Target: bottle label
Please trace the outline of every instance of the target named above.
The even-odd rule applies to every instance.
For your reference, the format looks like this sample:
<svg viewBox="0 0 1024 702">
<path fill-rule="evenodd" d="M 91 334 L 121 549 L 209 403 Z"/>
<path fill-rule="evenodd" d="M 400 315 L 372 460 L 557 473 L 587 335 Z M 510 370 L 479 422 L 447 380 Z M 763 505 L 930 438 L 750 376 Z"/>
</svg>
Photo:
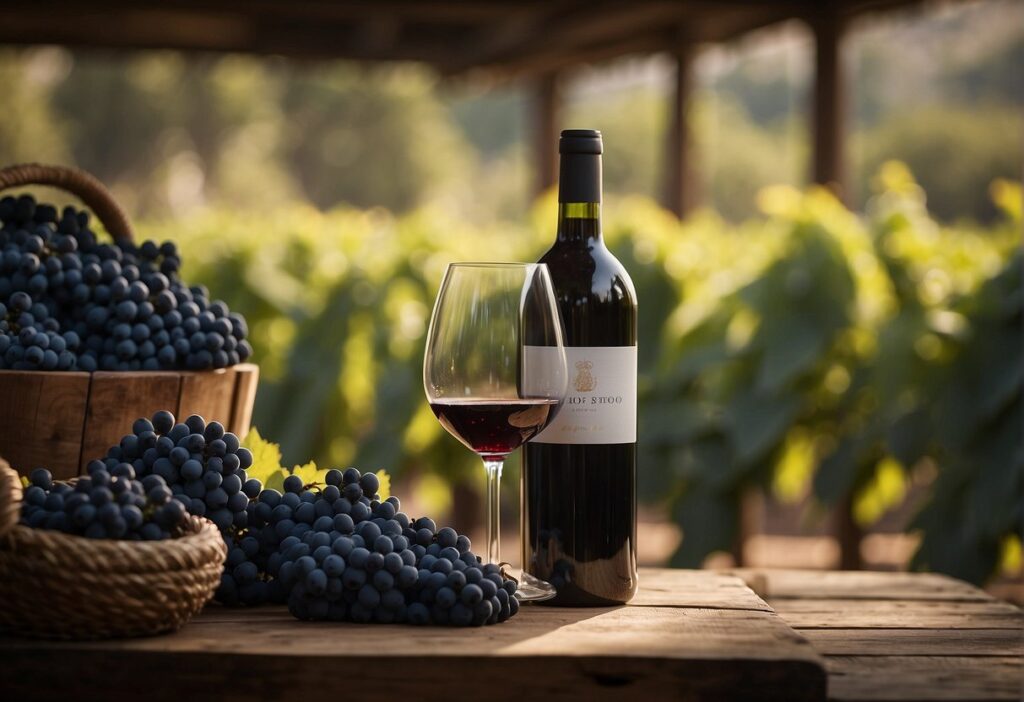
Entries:
<svg viewBox="0 0 1024 702">
<path fill-rule="evenodd" d="M 564 347 L 568 373 L 568 385 L 565 398 L 554 420 L 531 441 L 539 443 L 562 444 L 611 444 L 632 443 L 636 442 L 637 346 L 614 347 Z M 549 377 L 551 373 L 544 371 L 558 355 L 552 347 L 524 346 L 524 389 L 528 388 L 539 379 Z"/>
</svg>

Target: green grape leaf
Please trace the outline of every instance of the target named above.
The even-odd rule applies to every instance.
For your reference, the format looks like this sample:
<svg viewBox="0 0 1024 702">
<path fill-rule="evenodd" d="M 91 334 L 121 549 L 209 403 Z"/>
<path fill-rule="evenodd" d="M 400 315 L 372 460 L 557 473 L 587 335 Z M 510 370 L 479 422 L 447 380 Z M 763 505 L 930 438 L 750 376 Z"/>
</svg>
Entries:
<svg viewBox="0 0 1024 702">
<path fill-rule="evenodd" d="M 254 425 L 245 437 L 241 443 L 252 452 L 253 460 L 251 467 L 246 470 L 247 477 L 259 480 L 265 487 L 269 487 L 273 475 L 283 470 L 281 463 L 281 452 L 278 445 L 263 438 Z"/>
<path fill-rule="evenodd" d="M 303 481 L 303 485 L 308 485 L 315 484 L 322 487 L 326 484 L 326 478 L 327 470 L 318 468 L 315 462 L 311 461 L 303 465 L 294 466 L 291 470 L 291 474 L 299 476 Z"/>
<path fill-rule="evenodd" d="M 268 490 L 272 489 L 280 492 L 284 492 L 284 480 L 289 473 L 283 468 L 272 472 L 263 483 L 263 489 Z"/>
<path fill-rule="evenodd" d="M 776 396 L 766 395 L 755 392 L 744 392 L 734 398 L 727 410 L 731 426 L 730 431 L 733 440 L 736 460 L 743 464 L 749 464 L 761 458 L 781 442 L 799 410 L 802 398 L 797 395 L 784 395 Z"/>
<path fill-rule="evenodd" d="M 381 500 L 385 500 L 391 495 L 391 481 L 390 476 L 386 470 L 382 469 L 375 471 L 379 481 L 379 488 L 378 492 Z"/>
<path fill-rule="evenodd" d="M 825 347 L 827 340 L 824 332 L 816 327 L 812 323 L 797 316 L 775 318 L 772 325 L 765 325 L 763 334 L 764 354 L 759 370 L 757 382 L 758 390 L 765 392 L 774 392 L 782 390 L 785 385 L 814 365 Z"/>
<path fill-rule="evenodd" d="M 927 409 L 917 408 L 900 416 L 893 421 L 886 432 L 886 440 L 889 450 L 894 457 L 904 465 L 911 466 L 927 453 L 934 432 Z"/>
</svg>

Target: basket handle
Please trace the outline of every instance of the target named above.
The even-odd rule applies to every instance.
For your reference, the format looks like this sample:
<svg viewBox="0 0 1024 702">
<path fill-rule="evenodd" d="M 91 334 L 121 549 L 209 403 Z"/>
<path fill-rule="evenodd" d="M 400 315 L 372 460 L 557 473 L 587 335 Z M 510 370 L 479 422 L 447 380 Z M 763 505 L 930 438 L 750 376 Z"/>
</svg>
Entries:
<svg viewBox="0 0 1024 702">
<path fill-rule="evenodd" d="M 19 523 L 21 509 L 22 491 L 20 479 L 18 475 L 3 458 L 0 458 L 0 537 L 4 536 Z"/>
<path fill-rule="evenodd" d="M 90 208 L 109 233 L 118 241 L 133 241 L 134 233 L 126 215 L 113 198 L 110 192 L 97 178 L 85 171 L 69 167 L 30 163 L 8 166 L 0 169 L 0 190 L 27 185 L 41 185 L 57 187 L 78 197 L 86 206 Z"/>
</svg>

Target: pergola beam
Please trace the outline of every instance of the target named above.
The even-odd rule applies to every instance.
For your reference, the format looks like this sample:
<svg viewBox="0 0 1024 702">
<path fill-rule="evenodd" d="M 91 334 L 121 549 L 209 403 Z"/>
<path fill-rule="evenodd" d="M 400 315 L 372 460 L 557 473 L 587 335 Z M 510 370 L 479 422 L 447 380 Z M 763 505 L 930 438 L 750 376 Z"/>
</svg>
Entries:
<svg viewBox="0 0 1024 702">
<path fill-rule="evenodd" d="M 76 47 L 112 49 L 166 49 L 215 52 L 252 52 L 258 45 L 260 53 L 277 54 L 303 59 L 322 59 L 343 58 L 366 61 L 420 61 L 440 65 L 450 53 L 450 46 L 462 33 L 450 27 L 435 34 L 435 42 L 429 43 L 407 40 L 408 25 L 394 24 L 388 32 L 379 31 L 385 20 L 369 18 L 342 24 L 277 21 L 273 18 L 185 12 L 160 8 L 131 9 L 119 12 L 117 24 L 112 24 L 107 15 L 79 9 L 55 22 L 53 17 L 33 7 L 25 12 L 9 13 L 0 20 L 0 44 L 48 43 Z M 31 37 L 46 37 L 37 42 Z"/>
<path fill-rule="evenodd" d="M 575 0 L 173 0 L 145 4 L 133 0 L 35 0 L 29 3 L 8 3 L 0 18 L 0 44 L 24 45 L 39 44 L 126 49 L 158 49 L 275 54 L 300 58 L 376 61 L 423 61 L 450 75 L 482 69 L 500 77 L 534 75 L 580 62 L 612 59 L 626 54 L 672 49 L 665 36 L 684 23 L 690 35 L 703 42 L 726 41 L 757 28 L 818 12 L 824 4 L 843 19 L 918 3 L 924 0 L 833 0 L 826 5 L 818 0 L 609 0 L 594 2 Z"/>
<path fill-rule="evenodd" d="M 571 54 L 578 50 L 620 42 L 624 38 L 633 38 L 654 32 L 661 33 L 666 25 L 677 20 L 687 10 L 684 4 L 662 0 L 625 4 L 613 2 L 598 4 L 587 3 L 580 5 L 552 5 L 557 11 L 536 17 L 530 24 L 522 28 L 522 35 L 517 42 L 503 42 L 499 39 L 508 32 L 503 26 L 486 31 L 473 47 L 463 47 L 457 59 L 445 67 L 448 72 L 457 73 L 473 68 L 500 69 L 504 66 L 514 66 L 525 58 Z"/>
</svg>

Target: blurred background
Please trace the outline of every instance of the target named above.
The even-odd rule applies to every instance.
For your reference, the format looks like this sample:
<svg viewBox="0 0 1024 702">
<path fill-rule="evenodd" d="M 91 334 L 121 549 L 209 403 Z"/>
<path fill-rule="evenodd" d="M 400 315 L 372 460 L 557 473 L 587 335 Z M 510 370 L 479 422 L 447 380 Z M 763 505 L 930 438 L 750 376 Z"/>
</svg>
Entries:
<svg viewBox="0 0 1024 702">
<path fill-rule="evenodd" d="M 455 259 L 536 260 L 554 238 L 556 137 L 562 127 L 598 127 L 605 135 L 606 240 L 632 274 L 640 300 L 640 558 L 642 564 L 939 570 L 1021 602 L 1024 489 L 1021 250 L 1024 77 L 1024 2 L 832 2 L 835 10 L 794 17 L 802 3 L 728 3 L 720 18 L 709 3 L 606 3 L 560 47 L 531 37 L 527 20 L 484 14 L 501 3 L 426 3 L 410 25 L 388 15 L 390 5 L 352 4 L 344 18 L 373 15 L 346 35 L 305 37 L 286 20 L 270 39 L 233 31 L 231 23 L 274 3 L 239 11 L 223 0 L 206 16 L 192 3 L 168 3 L 165 20 L 123 12 L 117 23 L 97 11 L 63 18 L 74 2 L 4 11 L 0 27 L 0 163 L 39 161 L 78 165 L 107 182 L 146 238 L 177 240 L 185 251 L 184 275 L 247 316 L 261 376 L 254 422 L 291 463 L 387 469 L 406 509 L 479 534 L 483 476 L 476 459 L 438 425 L 422 396 L 421 365 L 426 324 L 444 266 Z M 517 552 L 518 459 L 512 458 L 505 476 L 505 554 Z M 425 26 L 454 17 L 488 23 L 491 35 L 438 34 L 435 47 Z M 664 6 L 696 21 L 666 22 Z"/>
</svg>

